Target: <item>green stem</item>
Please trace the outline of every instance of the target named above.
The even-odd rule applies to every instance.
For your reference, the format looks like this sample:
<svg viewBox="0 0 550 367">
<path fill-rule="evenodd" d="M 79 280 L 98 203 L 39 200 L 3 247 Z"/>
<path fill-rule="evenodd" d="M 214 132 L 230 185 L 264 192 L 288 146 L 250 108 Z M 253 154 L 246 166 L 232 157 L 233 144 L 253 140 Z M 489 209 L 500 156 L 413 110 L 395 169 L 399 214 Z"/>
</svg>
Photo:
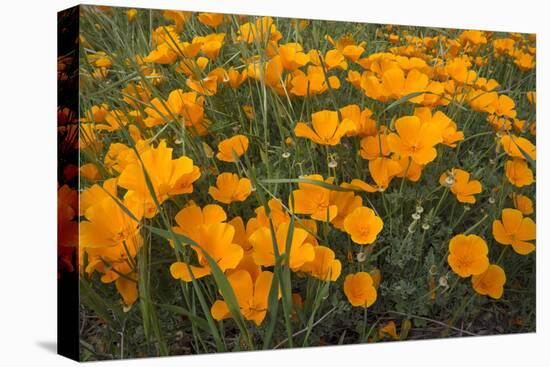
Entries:
<svg viewBox="0 0 550 367">
<path fill-rule="evenodd" d="M 365 337 L 367 326 L 367 317 L 368 311 L 367 313 L 368 308 L 366 307 L 364 307 L 363 319 L 361 337 L 361 342 L 365 342 Z"/>
<path fill-rule="evenodd" d="M 480 220 L 465 231 L 464 234 L 466 235 L 470 233 L 480 225 L 488 218 L 488 214 L 485 214 Z"/>
</svg>

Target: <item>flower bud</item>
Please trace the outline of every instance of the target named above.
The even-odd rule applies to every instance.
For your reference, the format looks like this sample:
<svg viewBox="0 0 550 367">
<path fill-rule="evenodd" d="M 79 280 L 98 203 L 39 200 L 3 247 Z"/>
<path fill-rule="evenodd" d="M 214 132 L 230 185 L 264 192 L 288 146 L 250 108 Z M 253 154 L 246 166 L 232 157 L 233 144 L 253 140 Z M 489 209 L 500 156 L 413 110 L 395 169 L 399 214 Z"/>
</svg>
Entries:
<svg viewBox="0 0 550 367">
<path fill-rule="evenodd" d="M 451 187 L 454 185 L 455 180 L 453 176 L 449 174 L 445 179 L 445 186 L 450 188 Z"/>
</svg>

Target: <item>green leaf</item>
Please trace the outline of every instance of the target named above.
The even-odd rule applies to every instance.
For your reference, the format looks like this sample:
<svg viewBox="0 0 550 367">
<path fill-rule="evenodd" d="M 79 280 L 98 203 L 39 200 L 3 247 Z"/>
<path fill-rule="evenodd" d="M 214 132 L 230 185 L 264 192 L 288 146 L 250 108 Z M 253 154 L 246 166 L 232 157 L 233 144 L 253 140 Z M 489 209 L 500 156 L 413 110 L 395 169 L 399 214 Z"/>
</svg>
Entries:
<svg viewBox="0 0 550 367">
<path fill-rule="evenodd" d="M 238 304 L 237 299 L 227 278 L 214 259 L 197 243 L 191 239 L 183 235 L 168 231 L 148 225 L 146 226 L 154 233 L 170 240 L 176 240 L 176 245 L 181 245 L 182 242 L 193 247 L 200 249 L 208 263 L 215 281 L 228 307 L 231 314 L 242 334 L 246 336 L 250 345 L 249 345 L 252 349 L 251 341 L 248 336 L 248 332 Z"/>
<path fill-rule="evenodd" d="M 97 294 L 93 289 L 88 282 L 81 278 L 80 283 L 80 292 L 83 300 L 89 307 L 93 309 L 95 313 L 101 317 L 107 324 L 114 324 L 115 322 L 108 310 L 111 308 L 104 300 L 104 299 Z"/>
<path fill-rule="evenodd" d="M 383 113 L 388 111 L 394 108 L 407 102 L 411 99 L 423 94 L 428 93 L 425 91 L 417 91 L 419 92 L 414 92 L 404 96 L 393 102 L 386 107 L 382 112 Z"/>
<path fill-rule="evenodd" d="M 322 181 L 315 180 L 302 178 L 298 178 L 296 179 L 270 179 L 260 180 L 261 183 L 269 184 L 286 183 L 303 183 L 315 185 L 320 187 L 334 191 L 346 192 L 350 192 L 361 191 L 358 189 L 346 188 L 342 187 Z"/>
<path fill-rule="evenodd" d="M 174 305 L 164 304 L 157 304 L 157 306 L 166 310 L 172 313 L 188 317 L 190 319 L 199 327 L 203 330 L 207 332 L 211 332 L 208 322 L 204 319 L 198 316 L 182 307 Z"/>
</svg>

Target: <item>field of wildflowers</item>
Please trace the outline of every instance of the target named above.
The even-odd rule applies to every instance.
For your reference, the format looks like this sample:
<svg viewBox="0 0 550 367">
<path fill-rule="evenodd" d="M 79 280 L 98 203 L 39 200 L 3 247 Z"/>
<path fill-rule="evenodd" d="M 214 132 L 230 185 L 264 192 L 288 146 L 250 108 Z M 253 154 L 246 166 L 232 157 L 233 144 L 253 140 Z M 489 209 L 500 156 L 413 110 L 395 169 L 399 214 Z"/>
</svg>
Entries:
<svg viewBox="0 0 550 367">
<path fill-rule="evenodd" d="M 80 359 L 93 360 L 346 344 L 399 340 L 530 332 L 535 330 L 536 35 L 174 11 L 80 6 L 79 55 L 60 56 L 58 78 L 65 78 L 76 61 L 79 80 L 79 113 L 59 105 L 60 149 L 77 151 L 79 165 L 60 164 L 58 219 L 60 280 L 68 273 L 78 273 L 80 292 Z"/>
</svg>

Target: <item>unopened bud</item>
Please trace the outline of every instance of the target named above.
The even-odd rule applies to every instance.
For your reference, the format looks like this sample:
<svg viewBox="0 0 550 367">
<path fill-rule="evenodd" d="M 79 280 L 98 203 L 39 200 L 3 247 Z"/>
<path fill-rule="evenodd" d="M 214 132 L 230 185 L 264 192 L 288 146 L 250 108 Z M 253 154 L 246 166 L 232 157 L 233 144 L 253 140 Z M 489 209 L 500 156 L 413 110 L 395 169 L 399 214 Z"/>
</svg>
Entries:
<svg viewBox="0 0 550 367">
<path fill-rule="evenodd" d="M 360 252 L 358 253 L 357 253 L 356 257 L 357 261 L 361 263 L 365 261 L 366 261 L 367 256 L 365 252 Z"/>
<path fill-rule="evenodd" d="M 455 181 L 453 176 L 452 175 L 448 175 L 445 179 L 444 184 L 445 182 L 445 186 L 450 187 L 452 187 L 453 186 Z"/>
</svg>

